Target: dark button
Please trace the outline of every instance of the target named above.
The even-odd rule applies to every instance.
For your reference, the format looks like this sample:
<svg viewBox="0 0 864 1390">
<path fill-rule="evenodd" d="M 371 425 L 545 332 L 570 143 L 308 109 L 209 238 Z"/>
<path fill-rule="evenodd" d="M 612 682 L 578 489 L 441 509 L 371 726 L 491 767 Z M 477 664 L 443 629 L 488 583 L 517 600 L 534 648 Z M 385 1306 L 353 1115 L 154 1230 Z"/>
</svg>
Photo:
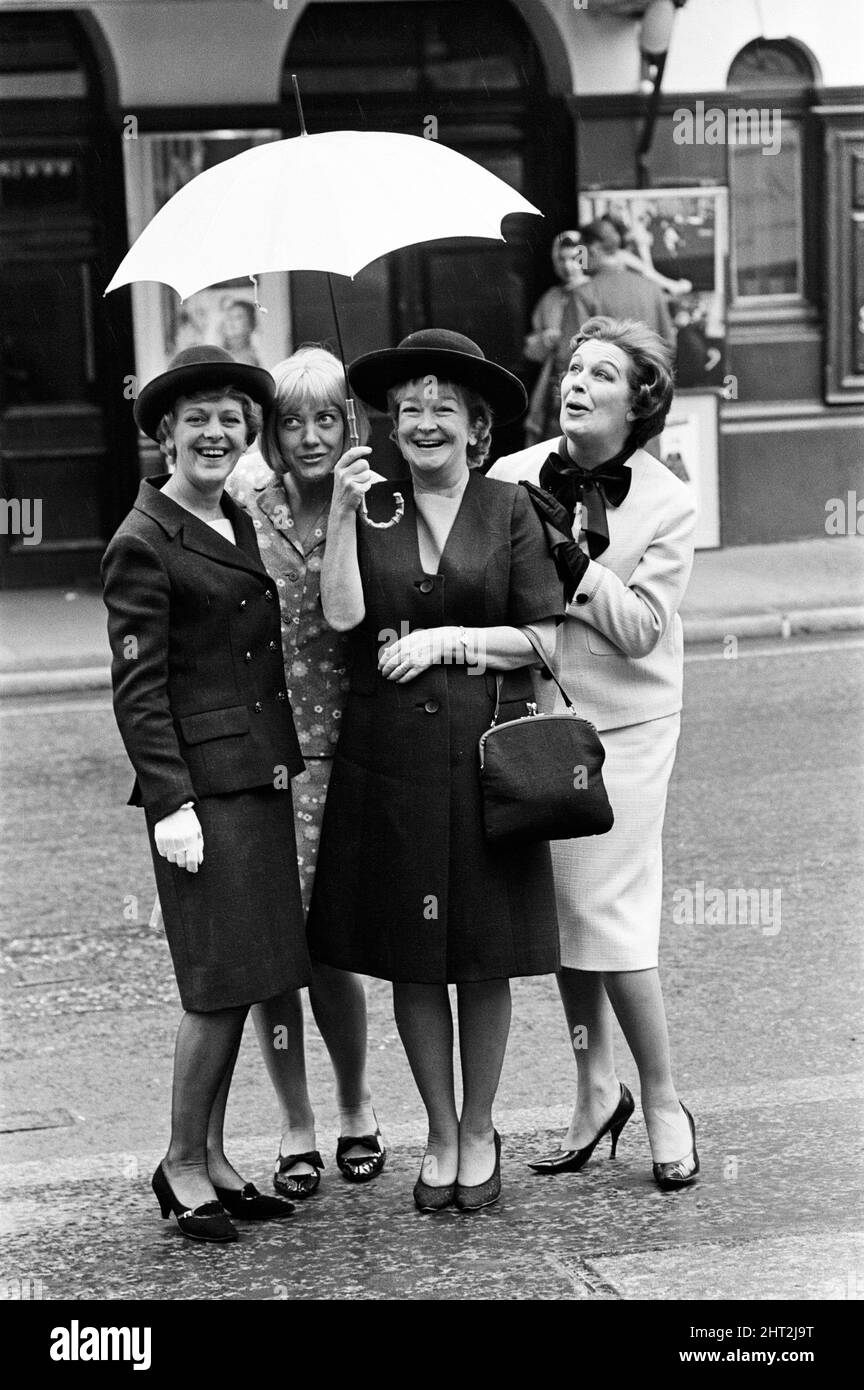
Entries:
<svg viewBox="0 0 864 1390">
<path fill-rule="evenodd" d="M 252 661 L 252 652 L 247 650 L 244 655 L 244 660 L 248 663 Z"/>
<path fill-rule="evenodd" d="M 243 611 L 247 605 L 247 600 L 243 599 L 239 605 L 239 610 Z"/>
<path fill-rule="evenodd" d="M 424 709 L 428 714 L 434 714 L 440 711 L 440 702 L 434 699 L 430 699 L 425 702 Z"/>
<path fill-rule="evenodd" d="M 589 600 L 589 595 L 582 593 L 576 595 L 575 600 L 577 604 L 582 605 L 586 604 Z"/>
<path fill-rule="evenodd" d="M 418 586 L 421 593 L 426 594 L 430 593 L 434 587 L 434 582 L 430 579 L 427 578 L 420 582 Z"/>
<path fill-rule="evenodd" d="M 274 653 L 279 651 L 279 644 L 274 640 L 269 641 L 269 650 Z"/>
<path fill-rule="evenodd" d="M 263 706 L 260 701 L 255 703 L 254 707 L 254 711 L 260 714 L 263 710 Z"/>
<path fill-rule="evenodd" d="M 289 581 L 293 582 L 298 579 L 298 572 L 294 571 L 289 571 L 286 576 Z"/>
<path fill-rule="evenodd" d="M 281 689 L 277 694 L 277 699 L 281 702 L 285 702 L 288 698 L 287 692 Z"/>
<path fill-rule="evenodd" d="M 273 592 L 268 589 L 263 592 L 263 596 L 265 600 L 269 602 L 273 600 Z"/>
</svg>

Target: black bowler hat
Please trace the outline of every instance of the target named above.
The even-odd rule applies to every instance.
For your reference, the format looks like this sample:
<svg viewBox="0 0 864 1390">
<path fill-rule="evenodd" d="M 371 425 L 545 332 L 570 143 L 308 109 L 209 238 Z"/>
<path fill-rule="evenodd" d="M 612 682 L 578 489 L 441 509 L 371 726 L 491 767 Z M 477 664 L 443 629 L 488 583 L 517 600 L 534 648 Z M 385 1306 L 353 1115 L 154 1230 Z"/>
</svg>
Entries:
<svg viewBox="0 0 864 1390">
<path fill-rule="evenodd" d="M 480 394 L 492 409 L 496 424 L 505 424 L 517 419 L 527 408 L 527 396 L 521 381 L 513 374 L 486 358 L 479 346 L 468 337 L 448 329 L 430 328 L 413 333 L 401 341 L 397 348 L 378 351 L 361 356 L 349 366 L 348 373 L 352 388 L 359 397 L 379 410 L 387 411 L 387 390 L 407 381 L 432 376 L 473 390 Z"/>
<path fill-rule="evenodd" d="M 236 362 L 229 352 L 214 345 L 197 345 L 181 350 L 172 360 L 168 368 L 142 388 L 134 404 L 133 412 L 136 423 L 151 438 L 156 439 L 158 426 L 163 416 L 171 409 L 178 398 L 221 387 L 233 386 L 247 394 L 266 410 L 275 400 L 275 383 L 270 373 L 262 368 Z"/>
</svg>

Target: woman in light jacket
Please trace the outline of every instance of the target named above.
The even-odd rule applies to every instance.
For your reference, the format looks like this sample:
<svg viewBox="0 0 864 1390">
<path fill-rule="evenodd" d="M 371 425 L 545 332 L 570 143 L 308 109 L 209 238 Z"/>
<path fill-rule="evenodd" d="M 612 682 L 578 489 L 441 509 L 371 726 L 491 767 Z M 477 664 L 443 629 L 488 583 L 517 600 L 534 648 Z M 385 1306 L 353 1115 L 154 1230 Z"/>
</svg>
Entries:
<svg viewBox="0 0 864 1390">
<path fill-rule="evenodd" d="M 576 1106 L 561 1150 L 531 1165 L 546 1174 L 579 1170 L 604 1134 L 611 1135 L 612 1153 L 635 1105 L 629 1090 L 616 1079 L 610 1001 L 639 1069 L 642 1103 L 658 1186 L 670 1191 L 693 1182 L 699 1168 L 693 1119 L 680 1102 L 672 1078 L 666 1019 L 657 967 L 662 889 L 662 831 L 668 784 L 679 738 L 683 675 L 683 637 L 678 611 L 693 564 L 694 509 L 689 489 L 640 446 L 661 431 L 673 396 L 669 352 L 657 334 L 639 322 L 596 317 L 586 321 L 572 341 L 570 363 L 561 383 L 561 436 L 498 461 L 488 476 L 531 484 L 565 582 L 567 617 L 558 630 L 555 664 L 581 715 L 596 724 L 606 749 L 604 776 L 616 820 L 611 833 L 596 837 L 551 843 L 561 941 L 560 992 L 576 1056 L 578 1087 Z M 556 687 L 538 677 L 538 702 L 545 711 L 562 706 Z"/>
</svg>

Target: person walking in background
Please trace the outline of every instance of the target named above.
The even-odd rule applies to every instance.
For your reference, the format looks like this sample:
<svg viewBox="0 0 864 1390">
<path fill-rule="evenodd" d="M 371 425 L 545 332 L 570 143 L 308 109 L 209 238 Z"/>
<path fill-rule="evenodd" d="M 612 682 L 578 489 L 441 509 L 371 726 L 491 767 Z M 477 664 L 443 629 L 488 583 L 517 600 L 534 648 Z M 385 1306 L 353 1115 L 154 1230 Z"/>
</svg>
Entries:
<svg viewBox="0 0 864 1390">
<path fill-rule="evenodd" d="M 689 489 L 642 447 L 661 431 L 673 396 L 670 352 L 658 335 L 641 323 L 597 317 L 586 322 L 573 342 L 561 390 L 560 436 L 498 461 L 488 475 L 503 482 L 526 481 L 550 530 L 569 602 L 552 663 L 582 715 L 597 726 L 607 753 L 603 773 L 616 820 L 610 833 L 593 838 L 555 841 L 551 845 L 561 939 L 560 992 L 571 1038 L 584 1037 L 588 1045 L 574 1047 L 579 1083 L 575 1107 L 562 1149 L 530 1165 L 539 1173 L 556 1174 L 581 1169 L 604 1134 L 610 1134 L 613 1156 L 620 1134 L 635 1109 L 632 1095 L 616 1078 L 610 1001 L 636 1061 L 656 1183 L 666 1191 L 689 1185 L 700 1171 L 693 1118 L 680 1102 L 673 1082 L 666 1019 L 658 971 L 662 883 L 662 833 L 668 785 L 679 739 L 683 678 L 683 634 L 678 612 L 692 568 L 695 515 Z M 545 714 L 564 710 L 556 686 L 537 678 L 535 698 Z"/>
<path fill-rule="evenodd" d="M 228 1094 L 248 1007 L 274 994 L 303 987 L 310 975 L 296 860 L 290 779 L 303 769 L 281 659 L 276 586 L 262 565 L 253 524 L 224 492 L 226 479 L 260 428 L 262 410 L 273 402 L 274 379 L 262 369 L 237 363 L 220 347 L 200 346 L 178 353 L 170 367 L 143 388 L 134 404 L 135 423 L 159 445 L 174 472 L 142 481 L 134 506 L 108 545 L 102 567 L 111 649 L 115 715 L 136 779 L 129 804 L 143 806 L 165 927 L 183 1007 L 175 1052 L 170 1143 L 151 1183 L 164 1218 L 173 1211 L 184 1236 L 219 1243 L 238 1239 L 229 1215 L 256 1220 L 290 1215 L 292 1203 L 261 1194 L 239 1176 L 224 1153 L 223 1125 Z"/>
<path fill-rule="evenodd" d="M 556 356 L 561 334 L 561 322 L 565 306 L 571 299 L 574 290 L 586 280 L 583 264 L 584 252 L 579 231 L 565 229 L 554 238 L 551 250 L 552 264 L 561 283 L 546 290 L 532 312 L 531 331 L 525 338 L 524 355 L 529 361 L 542 364 L 532 391 L 525 426 L 526 445 L 547 437 L 554 429 L 560 408 L 555 375 Z"/>
<path fill-rule="evenodd" d="M 347 692 L 347 639 L 328 624 L 320 606 L 320 586 L 335 465 L 343 456 L 348 438 L 344 371 L 339 361 L 320 346 L 307 346 L 273 368 L 277 395 L 262 432 L 260 453 L 247 453 L 231 476 L 227 490 L 252 518 L 265 567 L 276 583 L 281 611 L 281 642 L 286 680 L 306 769 L 294 781 L 295 829 L 304 914 L 309 912 L 324 805 Z M 348 1181 L 365 1182 L 380 1174 L 386 1158 L 366 1075 L 367 1025 L 365 989 L 354 973 L 335 969 L 313 961 L 309 993 L 312 1012 L 331 1058 L 336 1079 L 341 1128 L 336 1151 L 337 1166 Z M 323 1166 L 307 1084 L 301 995 L 295 990 L 256 1005 L 252 1012 L 259 1040 L 282 1110 L 281 1142 L 273 1181 L 277 1191 L 300 1200 L 316 1191 Z M 368 423 L 361 405 L 357 411 L 361 442 L 368 438 Z"/>
<path fill-rule="evenodd" d="M 640 321 L 659 335 L 674 358 L 676 335 L 666 296 L 661 288 L 644 274 L 637 274 L 622 260 L 619 234 L 611 223 L 600 218 L 582 229 L 582 239 L 587 251 L 587 268 L 590 279 L 576 288 L 563 316 L 556 365 L 562 377 L 569 361 L 569 343 L 584 321 L 595 315 Z"/>
</svg>

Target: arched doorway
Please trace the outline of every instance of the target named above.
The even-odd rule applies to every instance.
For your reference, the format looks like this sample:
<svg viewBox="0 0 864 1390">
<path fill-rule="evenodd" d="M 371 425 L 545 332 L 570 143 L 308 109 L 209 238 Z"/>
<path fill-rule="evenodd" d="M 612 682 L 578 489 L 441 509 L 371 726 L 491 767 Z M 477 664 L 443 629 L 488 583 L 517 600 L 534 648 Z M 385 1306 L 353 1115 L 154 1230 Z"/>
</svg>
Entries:
<svg viewBox="0 0 864 1390">
<path fill-rule="evenodd" d="M 122 234 L 123 190 L 118 138 L 108 124 L 100 65 L 74 13 L 7 12 L 0 16 L 0 282 L 2 369 L 0 388 L 0 493 L 2 497 L 2 587 L 75 584 L 95 580 L 104 543 L 116 524 L 135 469 L 134 440 L 124 415 L 122 360 L 130 361 L 128 311 L 108 318 L 101 296 L 118 249 L 109 239 Z M 21 529 L 20 520 L 27 516 L 40 524 Z"/>
<path fill-rule="evenodd" d="M 335 129 L 378 129 L 436 137 L 497 174 L 546 214 L 546 221 L 524 215 L 507 220 L 507 243 L 447 240 L 397 250 L 362 271 L 355 282 L 337 279 L 337 292 L 348 356 L 393 344 L 420 326 L 439 325 L 469 334 L 492 356 L 517 374 L 523 370 L 522 345 L 532 305 L 549 280 L 548 245 L 557 227 L 574 223 L 576 202 L 572 124 L 562 99 L 551 95 L 540 52 L 518 11 L 501 0 L 414 0 L 413 4 L 381 0 L 375 3 L 310 3 L 303 12 L 285 54 L 282 95 L 286 135 L 297 133 L 290 74 L 298 74 L 309 133 Z M 299 272 L 292 277 L 293 342 L 333 336 L 324 277 Z M 498 452 L 521 445 L 521 425 L 495 439 Z M 334 190 L 334 216 L 351 217 Z"/>
</svg>

